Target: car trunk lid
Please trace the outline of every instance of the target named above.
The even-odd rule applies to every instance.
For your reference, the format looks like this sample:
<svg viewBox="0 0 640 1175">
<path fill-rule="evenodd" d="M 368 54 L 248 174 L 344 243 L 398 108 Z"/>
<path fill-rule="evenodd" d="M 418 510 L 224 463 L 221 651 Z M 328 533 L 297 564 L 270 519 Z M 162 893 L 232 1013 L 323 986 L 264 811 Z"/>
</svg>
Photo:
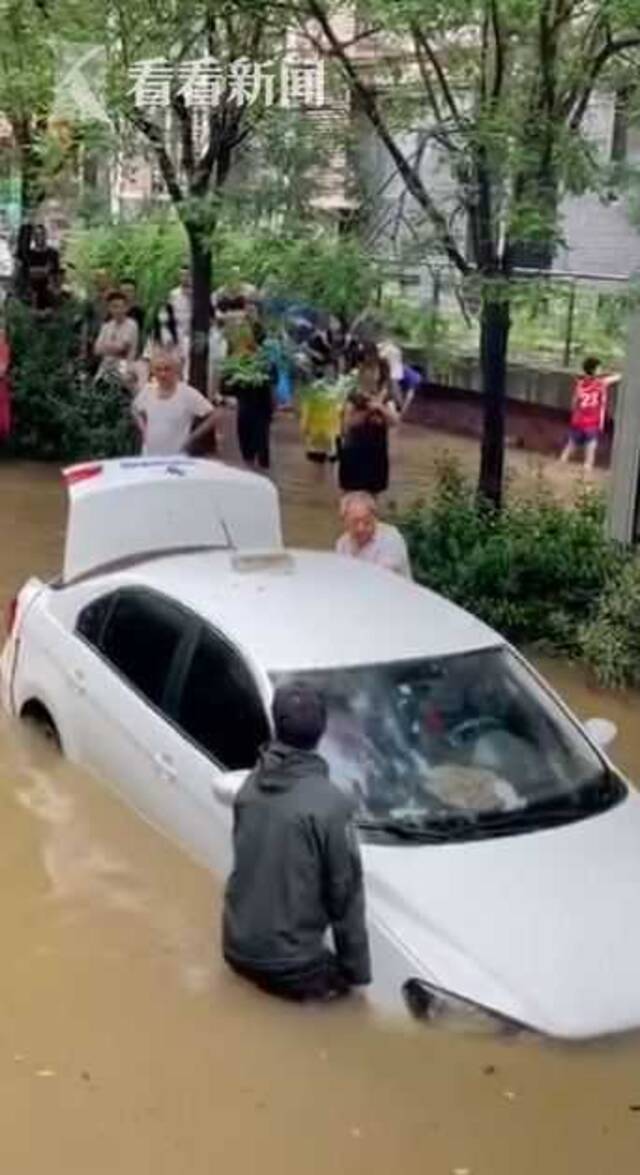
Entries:
<svg viewBox="0 0 640 1175">
<path fill-rule="evenodd" d="M 283 548 L 278 493 L 266 478 L 236 470 L 216 461 L 178 458 L 174 459 L 124 459 L 75 465 L 62 471 L 69 495 L 69 504 L 62 581 L 66 584 L 100 570 L 168 553 L 202 549 L 277 550 Z"/>
</svg>

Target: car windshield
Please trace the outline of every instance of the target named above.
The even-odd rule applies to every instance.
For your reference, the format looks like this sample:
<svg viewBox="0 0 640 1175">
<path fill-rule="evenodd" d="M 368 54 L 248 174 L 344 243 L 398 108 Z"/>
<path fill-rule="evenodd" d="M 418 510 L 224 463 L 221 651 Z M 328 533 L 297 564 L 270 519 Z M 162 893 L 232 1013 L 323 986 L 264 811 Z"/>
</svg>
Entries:
<svg viewBox="0 0 640 1175">
<path fill-rule="evenodd" d="M 455 839 L 504 834 L 560 824 L 606 808 L 626 792 L 579 729 L 514 652 L 505 647 L 443 658 L 294 674 L 322 691 L 328 704 L 328 728 L 319 749 L 330 765 L 333 780 L 355 797 L 359 823 L 365 832 L 416 839 Z M 277 685 L 295 675 L 277 675 L 274 680 Z"/>
</svg>

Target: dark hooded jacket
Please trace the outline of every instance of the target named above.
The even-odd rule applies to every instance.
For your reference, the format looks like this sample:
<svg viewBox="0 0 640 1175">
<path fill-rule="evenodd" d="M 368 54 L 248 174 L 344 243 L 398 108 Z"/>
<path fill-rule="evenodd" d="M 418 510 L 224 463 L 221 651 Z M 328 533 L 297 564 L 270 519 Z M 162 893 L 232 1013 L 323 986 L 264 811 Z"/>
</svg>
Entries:
<svg viewBox="0 0 640 1175">
<path fill-rule="evenodd" d="M 263 976 L 296 975 L 324 956 L 326 928 L 332 927 L 337 960 L 348 982 L 359 985 L 370 982 L 369 948 L 365 922 L 363 882 L 359 848 L 351 822 L 351 805 L 341 791 L 330 782 L 327 764 L 319 755 L 274 743 L 263 752 L 258 766 L 241 788 L 234 806 L 234 838 L 235 864 L 226 891 L 223 938 L 224 954 L 230 963 Z"/>
</svg>

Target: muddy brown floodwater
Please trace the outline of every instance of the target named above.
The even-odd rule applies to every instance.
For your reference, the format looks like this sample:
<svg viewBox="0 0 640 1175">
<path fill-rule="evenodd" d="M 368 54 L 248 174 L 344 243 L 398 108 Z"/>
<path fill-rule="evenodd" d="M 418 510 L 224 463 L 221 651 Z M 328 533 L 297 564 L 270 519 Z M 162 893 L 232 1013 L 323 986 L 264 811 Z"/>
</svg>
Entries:
<svg viewBox="0 0 640 1175">
<path fill-rule="evenodd" d="M 322 1175 L 332 1170 L 348 1175 L 446 1175 L 454 1171 L 483 1175 L 595 1175 L 636 1172 L 640 1153 L 640 1103 L 640 1037 L 570 1048 L 535 1041 L 503 1043 L 487 1036 L 464 1036 L 376 1018 L 363 1002 L 322 1010 L 288 1008 L 254 993 L 226 973 L 218 955 L 219 893 L 212 879 L 123 808 L 104 787 L 4 722 L 0 731 L 0 927 L 3 933 L 0 983 L 0 1171 L 12 1175 L 213 1175 Z M 0 593 L 8 597 L 27 573 L 53 571 L 59 563 L 64 503 L 55 469 L 12 464 L 0 469 L 3 531 L 0 558 Z M 334 535 L 333 491 L 317 485 L 286 437 L 277 449 L 288 535 L 294 542 L 324 543 Z M 553 664 L 544 668 L 581 714 L 608 714 L 620 724 L 619 760 L 637 778 L 640 758 L 637 702 L 593 695 L 576 674 Z M 400 493 L 432 466 L 434 443 L 410 430 L 396 442 L 403 453 Z"/>
</svg>

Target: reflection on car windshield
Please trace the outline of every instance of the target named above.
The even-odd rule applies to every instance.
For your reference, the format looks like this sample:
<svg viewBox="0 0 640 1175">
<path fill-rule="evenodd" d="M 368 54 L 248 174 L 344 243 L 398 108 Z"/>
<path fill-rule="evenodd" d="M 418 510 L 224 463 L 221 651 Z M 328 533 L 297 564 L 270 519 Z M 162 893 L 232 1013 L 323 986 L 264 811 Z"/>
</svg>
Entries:
<svg viewBox="0 0 640 1175">
<path fill-rule="evenodd" d="M 449 836 L 514 830 L 560 822 L 607 806 L 617 793 L 605 765 L 583 735 L 513 652 L 503 647 L 444 658 L 297 674 L 320 689 L 328 700 L 329 722 L 320 750 L 329 763 L 334 781 L 354 795 L 363 827 Z"/>
</svg>

